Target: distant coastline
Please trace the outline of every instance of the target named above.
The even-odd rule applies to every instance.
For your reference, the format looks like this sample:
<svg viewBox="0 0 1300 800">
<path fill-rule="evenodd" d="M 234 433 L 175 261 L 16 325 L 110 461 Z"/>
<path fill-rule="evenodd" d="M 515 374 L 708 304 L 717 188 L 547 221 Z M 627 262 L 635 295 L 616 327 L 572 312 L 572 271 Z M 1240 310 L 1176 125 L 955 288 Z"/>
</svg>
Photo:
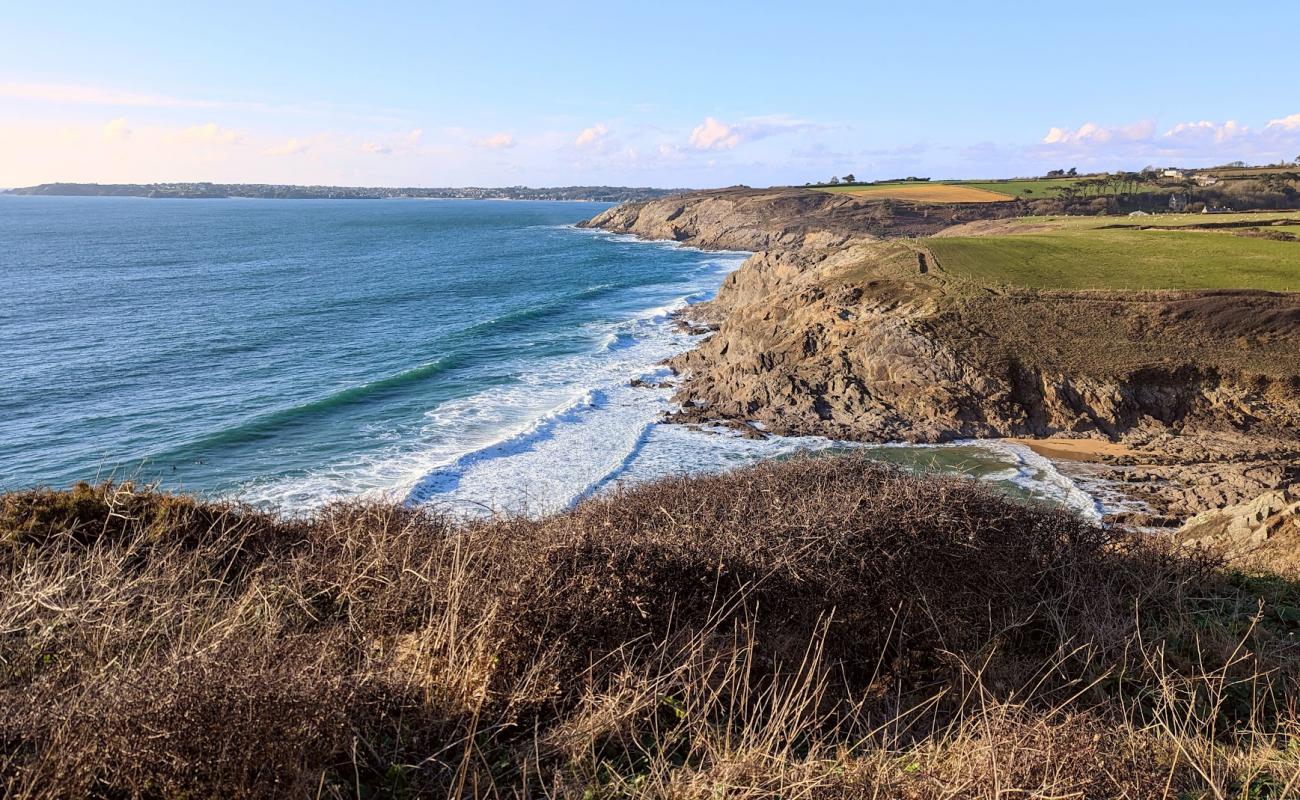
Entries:
<svg viewBox="0 0 1300 800">
<path fill-rule="evenodd" d="M 651 200 L 682 193 L 689 190 L 646 187 L 583 186 L 535 188 L 522 186 L 502 187 L 380 187 L 312 186 L 281 184 L 226 184 L 203 182 L 183 182 L 140 184 L 111 184 L 58 182 L 5 190 L 0 193 L 30 196 L 108 196 L 183 199 L 251 198 L 260 199 L 495 199 L 606 202 L 614 203 Z"/>
</svg>

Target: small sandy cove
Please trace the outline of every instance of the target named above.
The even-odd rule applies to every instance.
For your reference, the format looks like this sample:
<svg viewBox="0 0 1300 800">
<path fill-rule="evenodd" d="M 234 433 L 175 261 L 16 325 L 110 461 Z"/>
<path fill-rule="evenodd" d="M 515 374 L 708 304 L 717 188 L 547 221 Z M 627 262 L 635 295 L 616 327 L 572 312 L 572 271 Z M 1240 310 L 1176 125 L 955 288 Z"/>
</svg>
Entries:
<svg viewBox="0 0 1300 800">
<path fill-rule="evenodd" d="M 1005 441 L 1023 445 L 1048 459 L 1092 462 L 1099 461 L 1106 456 L 1132 456 L 1136 452 L 1126 444 L 1096 439 L 1076 439 L 1051 437 L 1042 439 L 1018 438 L 1007 438 Z"/>
</svg>

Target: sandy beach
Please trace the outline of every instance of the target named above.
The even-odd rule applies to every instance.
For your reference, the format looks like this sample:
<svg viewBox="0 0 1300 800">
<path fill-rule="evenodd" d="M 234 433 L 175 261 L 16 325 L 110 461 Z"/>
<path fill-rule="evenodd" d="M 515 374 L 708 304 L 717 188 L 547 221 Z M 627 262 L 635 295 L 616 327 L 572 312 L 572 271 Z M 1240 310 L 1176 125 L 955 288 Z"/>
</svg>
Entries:
<svg viewBox="0 0 1300 800">
<path fill-rule="evenodd" d="M 1132 456 L 1137 452 L 1123 443 L 1094 439 L 1079 439 L 1056 437 L 1042 439 L 1022 438 L 1007 438 L 1006 441 L 1022 445 L 1047 458 L 1057 460 L 1091 462 L 1102 461 L 1104 457 Z"/>
</svg>

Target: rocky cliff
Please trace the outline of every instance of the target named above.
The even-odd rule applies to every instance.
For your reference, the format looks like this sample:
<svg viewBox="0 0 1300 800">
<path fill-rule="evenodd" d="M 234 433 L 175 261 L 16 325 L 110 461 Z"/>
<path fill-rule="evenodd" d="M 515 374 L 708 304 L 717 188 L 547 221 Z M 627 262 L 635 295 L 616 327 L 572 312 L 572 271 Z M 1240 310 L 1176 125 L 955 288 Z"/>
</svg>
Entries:
<svg viewBox="0 0 1300 800">
<path fill-rule="evenodd" d="M 1253 292 L 1113 294 L 1016 291 L 975 286 L 943 272 L 921 238 L 972 219 L 1016 215 L 1015 202 L 982 207 L 893 204 L 800 190 L 726 190 L 618 206 L 592 219 L 587 225 L 703 247 L 757 251 L 723 283 L 716 300 L 690 310 L 691 322 L 714 331 L 699 347 L 671 362 L 681 376 L 677 421 L 750 423 L 779 434 L 816 434 L 851 440 L 939 442 L 960 438 L 1073 436 L 1123 439 L 1142 448 L 1143 458 L 1112 465 L 1113 478 L 1131 484 L 1157 515 L 1178 517 L 1286 486 L 1300 473 L 1300 328 L 1294 321 L 1300 302 L 1295 297 Z"/>
<path fill-rule="evenodd" d="M 650 238 L 683 241 L 702 248 L 748 250 L 814 250 L 837 247 L 848 241 L 890 237 L 928 235 L 963 222 L 1012 217 L 1022 214 L 1026 208 L 1019 202 L 981 204 L 977 209 L 968 204 L 928 205 L 882 202 L 865 202 L 847 195 L 791 189 L 756 190 L 741 188 L 691 193 L 613 207 L 581 225 Z"/>
</svg>

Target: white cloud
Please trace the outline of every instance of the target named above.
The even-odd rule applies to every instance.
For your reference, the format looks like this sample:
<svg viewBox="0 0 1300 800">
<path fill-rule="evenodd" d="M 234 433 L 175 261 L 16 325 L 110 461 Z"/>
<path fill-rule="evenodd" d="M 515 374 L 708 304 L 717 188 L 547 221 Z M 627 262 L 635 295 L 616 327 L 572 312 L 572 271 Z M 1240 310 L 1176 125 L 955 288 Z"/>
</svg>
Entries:
<svg viewBox="0 0 1300 800">
<path fill-rule="evenodd" d="M 102 137 L 106 141 L 124 141 L 130 138 L 132 132 L 124 118 L 116 118 L 105 124 L 101 130 Z"/>
<path fill-rule="evenodd" d="M 1180 122 L 1158 133 L 1151 120 L 1111 128 L 1089 122 L 1076 129 L 1052 127 L 1037 147 L 1026 150 L 1038 164 L 1059 165 L 1065 159 L 1086 167 L 1104 170 L 1150 164 L 1190 166 L 1220 164 L 1238 160 L 1261 164 L 1290 161 L 1300 149 L 1300 114 L 1271 120 L 1261 131 L 1236 120 L 1216 121 L 1204 119 Z"/>
<path fill-rule="evenodd" d="M 1218 144 L 1249 133 L 1249 129 L 1230 119 L 1222 124 L 1203 120 L 1204 121 L 1179 123 L 1162 135 L 1167 139 L 1190 138 L 1209 139 Z"/>
<path fill-rule="evenodd" d="M 281 145 L 269 148 L 263 151 L 264 154 L 270 156 L 286 156 L 302 154 L 309 150 L 312 145 L 312 141 L 301 139 L 296 137 L 292 137 Z"/>
<path fill-rule="evenodd" d="M 681 160 L 684 155 L 682 148 L 675 145 L 667 144 L 660 144 L 657 149 L 658 156 L 662 159 L 669 160 Z"/>
<path fill-rule="evenodd" d="M 1046 144 L 1057 144 L 1066 141 L 1069 134 L 1066 130 L 1059 127 L 1052 127 L 1041 141 Z"/>
<path fill-rule="evenodd" d="M 417 153 L 424 134 L 423 129 L 415 128 L 406 133 L 396 133 L 388 137 L 363 140 L 359 147 L 361 152 L 378 155 L 407 154 Z"/>
<path fill-rule="evenodd" d="M 1300 113 L 1296 113 L 1280 118 L 1271 120 L 1264 129 L 1269 132 L 1282 131 L 1300 131 Z"/>
<path fill-rule="evenodd" d="M 597 123 L 594 125 L 584 129 L 579 133 L 575 140 L 575 145 L 582 147 L 589 146 L 597 143 L 608 135 L 609 131 L 608 127 L 603 123 Z"/>
<path fill-rule="evenodd" d="M 1103 159 L 1138 158 L 1161 160 L 1188 158 L 1204 161 L 1223 160 L 1272 160 L 1285 155 L 1285 138 L 1300 131 L 1300 114 L 1271 120 L 1261 133 L 1236 120 L 1217 121 L 1207 120 L 1179 122 L 1157 136 L 1154 122 L 1147 120 L 1123 126 L 1108 127 L 1089 122 L 1076 129 L 1052 127 L 1041 141 L 1045 148 L 1078 157 L 1094 157 L 1095 163 L 1104 168 Z"/>
<path fill-rule="evenodd" d="M 212 121 L 206 124 L 193 126 L 179 130 L 166 132 L 163 139 L 169 143 L 219 145 L 237 144 L 243 142 L 244 136 L 239 131 L 221 127 Z"/>
<path fill-rule="evenodd" d="M 481 138 L 475 141 L 475 146 L 491 149 L 506 149 L 513 148 L 516 144 L 516 140 L 511 134 L 504 132 L 500 132 L 487 137 Z"/>
<path fill-rule="evenodd" d="M 1042 139 L 1042 144 L 1053 145 L 1080 144 L 1102 144 L 1114 141 L 1138 141 L 1150 138 L 1155 130 L 1155 123 L 1151 120 L 1143 120 L 1129 125 L 1114 127 L 1105 127 L 1092 122 L 1087 122 L 1075 130 L 1053 126 Z"/>
<path fill-rule="evenodd" d="M 739 144 L 741 139 L 740 134 L 730 126 L 712 117 L 707 117 L 703 123 L 692 130 L 689 139 L 690 145 L 699 150 L 733 149 Z"/>
<path fill-rule="evenodd" d="M 692 130 L 689 139 L 689 145 L 695 149 L 704 151 L 730 150 L 745 142 L 753 141 L 781 134 L 820 129 L 827 127 L 810 121 L 791 117 L 783 114 L 746 117 L 738 123 L 730 124 L 708 116 L 703 123 Z"/>
</svg>

